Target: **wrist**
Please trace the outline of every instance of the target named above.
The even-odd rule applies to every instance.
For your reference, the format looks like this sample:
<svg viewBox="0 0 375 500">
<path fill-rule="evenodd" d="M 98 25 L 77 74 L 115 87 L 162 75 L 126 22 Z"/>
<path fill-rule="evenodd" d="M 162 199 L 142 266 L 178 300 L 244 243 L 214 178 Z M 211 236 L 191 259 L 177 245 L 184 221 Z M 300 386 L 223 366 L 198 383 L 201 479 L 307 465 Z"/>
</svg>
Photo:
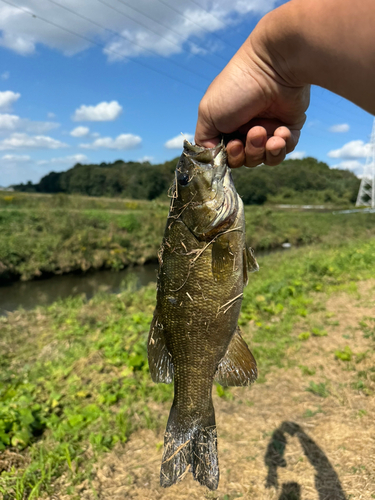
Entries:
<svg viewBox="0 0 375 500">
<path fill-rule="evenodd" d="M 262 18 L 243 46 L 244 51 L 247 53 L 249 60 L 256 60 L 261 69 L 269 75 L 278 84 L 292 88 L 304 86 L 312 82 L 306 72 L 306 54 L 302 52 L 305 45 L 303 38 L 303 30 L 301 30 L 301 15 L 300 2 L 296 1 L 292 1 L 270 12 Z"/>
</svg>

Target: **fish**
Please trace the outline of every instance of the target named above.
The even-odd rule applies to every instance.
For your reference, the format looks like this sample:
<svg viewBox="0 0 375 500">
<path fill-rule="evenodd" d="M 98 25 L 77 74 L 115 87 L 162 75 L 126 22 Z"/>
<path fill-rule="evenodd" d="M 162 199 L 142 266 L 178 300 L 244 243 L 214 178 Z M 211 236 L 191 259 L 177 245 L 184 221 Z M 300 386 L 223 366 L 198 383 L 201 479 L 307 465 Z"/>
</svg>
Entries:
<svg viewBox="0 0 375 500">
<path fill-rule="evenodd" d="M 185 140 L 184 148 L 175 170 L 175 178 L 170 191 L 171 202 L 164 235 L 158 256 L 159 264 L 156 305 L 148 338 L 148 361 L 152 380 L 157 383 L 174 383 L 174 397 L 164 437 L 164 447 L 160 475 L 160 486 L 168 487 L 181 480 L 190 470 L 195 480 L 213 490 L 217 489 L 219 480 L 217 437 L 212 391 L 214 380 L 225 387 L 250 385 L 257 377 L 256 361 L 242 337 L 238 324 L 244 287 L 248 281 L 249 273 L 259 270 L 253 251 L 246 245 L 244 209 L 242 201 L 235 188 L 228 165 L 226 149 L 223 141 L 213 148 L 205 148 Z"/>
</svg>

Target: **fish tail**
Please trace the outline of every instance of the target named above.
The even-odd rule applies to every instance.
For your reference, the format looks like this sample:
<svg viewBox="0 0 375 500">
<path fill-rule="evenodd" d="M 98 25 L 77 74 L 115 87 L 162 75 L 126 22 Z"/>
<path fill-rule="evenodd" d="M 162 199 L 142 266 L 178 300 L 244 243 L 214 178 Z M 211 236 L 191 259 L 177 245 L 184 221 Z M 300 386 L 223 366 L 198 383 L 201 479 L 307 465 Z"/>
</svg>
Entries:
<svg viewBox="0 0 375 500">
<path fill-rule="evenodd" d="M 172 407 L 164 439 L 164 451 L 161 468 L 160 479 L 161 486 L 168 487 L 183 479 L 188 472 L 190 466 L 195 480 L 213 490 L 217 489 L 219 480 L 219 472 L 217 446 L 217 433 L 215 421 L 215 416 L 213 406 L 211 413 L 203 419 L 197 421 L 193 421 L 191 426 L 187 429 L 186 420 L 181 423 L 177 408 Z"/>
</svg>

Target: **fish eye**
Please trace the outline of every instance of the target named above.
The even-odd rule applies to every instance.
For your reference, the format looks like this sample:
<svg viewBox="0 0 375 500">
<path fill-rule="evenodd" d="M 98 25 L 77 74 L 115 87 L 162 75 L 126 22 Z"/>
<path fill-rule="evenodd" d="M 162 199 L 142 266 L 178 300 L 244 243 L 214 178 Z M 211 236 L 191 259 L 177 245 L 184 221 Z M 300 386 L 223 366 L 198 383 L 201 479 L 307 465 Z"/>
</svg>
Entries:
<svg viewBox="0 0 375 500">
<path fill-rule="evenodd" d="M 178 177 L 178 181 L 181 186 L 185 186 L 189 183 L 190 179 L 188 174 L 186 172 Z"/>
</svg>

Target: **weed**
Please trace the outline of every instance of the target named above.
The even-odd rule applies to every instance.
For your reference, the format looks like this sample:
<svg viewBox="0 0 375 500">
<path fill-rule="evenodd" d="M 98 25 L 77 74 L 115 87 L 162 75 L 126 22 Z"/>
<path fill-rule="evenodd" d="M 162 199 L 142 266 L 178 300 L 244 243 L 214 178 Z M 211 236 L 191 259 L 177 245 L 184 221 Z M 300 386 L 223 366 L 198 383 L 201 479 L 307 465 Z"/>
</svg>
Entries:
<svg viewBox="0 0 375 500">
<path fill-rule="evenodd" d="M 352 357 L 353 357 L 353 353 L 349 346 L 344 346 L 346 347 L 342 350 L 337 350 L 335 351 L 335 355 L 336 359 L 339 359 L 343 361 L 351 361 Z"/>
<path fill-rule="evenodd" d="M 221 386 L 222 385 L 218 384 L 216 386 L 216 391 L 219 397 L 229 401 L 229 400 L 233 400 L 233 395 L 230 390 L 229 388 Z"/>
<path fill-rule="evenodd" d="M 306 376 L 310 376 L 315 375 L 316 371 L 317 370 L 308 367 L 304 365 L 299 365 L 299 367 L 301 370 L 302 374 Z"/>
<path fill-rule="evenodd" d="M 355 358 L 355 362 L 358 364 L 364 360 L 368 355 L 369 351 L 365 351 L 365 352 L 356 353 Z"/>
<path fill-rule="evenodd" d="M 315 410 L 313 410 L 307 409 L 302 416 L 304 417 L 302 418 L 310 418 L 320 413 L 324 413 L 320 406 Z"/>
<path fill-rule="evenodd" d="M 304 340 L 308 340 L 310 338 L 311 334 L 310 332 L 303 332 L 298 335 L 298 339 L 304 341 Z"/>
<path fill-rule="evenodd" d="M 320 337 L 327 336 L 328 334 L 326 330 L 320 329 L 316 327 L 314 327 L 313 329 L 312 327 L 312 332 L 313 336 Z"/>
<path fill-rule="evenodd" d="M 305 390 L 311 393 L 320 397 L 325 398 L 329 396 L 329 392 L 326 383 L 318 383 L 310 382 L 309 387 Z"/>
</svg>

